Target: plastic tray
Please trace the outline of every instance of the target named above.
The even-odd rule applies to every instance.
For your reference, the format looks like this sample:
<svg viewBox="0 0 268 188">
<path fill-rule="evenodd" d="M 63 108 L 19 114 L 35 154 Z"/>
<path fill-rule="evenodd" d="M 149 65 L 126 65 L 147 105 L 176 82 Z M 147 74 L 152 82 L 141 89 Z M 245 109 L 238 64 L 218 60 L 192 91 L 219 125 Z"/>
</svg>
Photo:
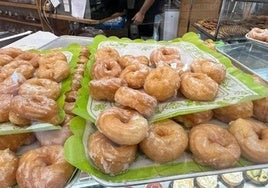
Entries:
<svg viewBox="0 0 268 188">
<path fill-rule="evenodd" d="M 248 34 L 245 35 L 245 36 L 247 40 L 248 40 L 257 44 L 258 45 L 262 45 L 267 47 L 268 49 L 268 42 L 266 42 L 254 39 L 248 36 Z"/>
</svg>

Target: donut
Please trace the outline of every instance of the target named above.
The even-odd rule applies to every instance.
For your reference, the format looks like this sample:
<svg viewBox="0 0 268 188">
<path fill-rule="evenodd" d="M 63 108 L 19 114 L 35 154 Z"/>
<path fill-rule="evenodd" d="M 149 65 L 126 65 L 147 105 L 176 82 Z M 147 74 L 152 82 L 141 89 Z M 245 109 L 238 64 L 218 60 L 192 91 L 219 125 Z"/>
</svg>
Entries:
<svg viewBox="0 0 268 188">
<path fill-rule="evenodd" d="M 18 91 L 21 85 L 26 81 L 25 77 L 22 74 L 15 72 L 14 73 L 7 77 L 1 82 L 0 83 L 0 93 L 3 94 L 8 94 L 17 95 L 18 93 Z"/>
<path fill-rule="evenodd" d="M 69 76 L 70 72 L 70 68 L 67 62 L 67 61 L 59 59 L 51 62 L 46 62 L 40 63 L 39 61 L 39 67 L 36 72 L 36 76 L 39 78 L 43 78 L 50 79 L 57 82 L 60 82 Z M 66 58 L 65 55 L 64 57 Z"/>
<path fill-rule="evenodd" d="M 197 73 L 204 73 L 206 74 L 215 81 L 219 84 L 221 84 L 224 79 L 225 79 L 226 75 L 226 69 L 224 65 L 220 63 L 214 62 L 212 60 L 206 59 L 195 59 L 191 65 L 191 71 Z"/>
<path fill-rule="evenodd" d="M 180 62 L 180 54 L 178 50 L 174 48 L 168 47 L 161 47 L 154 49 L 150 54 L 150 60 L 151 64 L 155 67 L 157 67 L 158 63 L 164 62 L 165 63 L 169 64 L 177 62 Z"/>
<path fill-rule="evenodd" d="M 7 64 L 13 60 L 14 59 L 10 56 L 6 54 L 0 54 L 0 66 L 3 66 Z"/>
<path fill-rule="evenodd" d="M 94 55 L 96 61 L 97 60 L 112 59 L 117 61 L 119 57 L 120 56 L 118 51 L 116 49 L 109 47 L 102 47 L 98 49 L 97 49 Z"/>
<path fill-rule="evenodd" d="M 228 123 L 239 118 L 249 118 L 253 116 L 253 105 L 252 101 L 244 101 L 246 102 L 242 102 L 235 104 L 223 107 L 218 108 L 213 110 L 214 116 L 214 117 L 223 122 Z"/>
<path fill-rule="evenodd" d="M 111 78 L 107 77 L 109 78 L 104 78 L 97 80 L 91 80 L 89 83 L 89 88 L 90 94 L 93 99 L 98 100 L 114 101 L 115 92 L 122 86 L 127 86 L 127 84 L 124 79 L 112 77 Z"/>
<path fill-rule="evenodd" d="M 75 91 L 71 90 L 65 93 L 65 102 L 75 102 L 78 96 L 78 91 Z"/>
<path fill-rule="evenodd" d="M 200 124 L 203 124 L 208 122 L 212 119 L 213 115 L 213 111 L 211 110 L 205 110 L 207 111 L 198 112 L 189 114 L 181 115 L 176 116 L 172 118 L 175 121 L 179 123 L 181 123 L 186 127 L 190 128 L 196 126 Z"/>
<path fill-rule="evenodd" d="M 117 144 L 122 145 L 133 145 L 137 144 L 142 140 L 144 139 L 147 133 L 148 129 L 148 121 L 141 115 L 137 112 L 133 110 L 125 109 L 117 107 L 111 107 L 102 111 L 98 116 L 96 121 L 96 125 L 99 131 L 111 140 Z"/>
<path fill-rule="evenodd" d="M 87 152 L 91 160 L 95 166 L 97 168 L 102 172 L 113 176 L 119 174 L 124 173 L 129 167 L 132 164 L 136 157 L 137 149 L 137 145 L 120 145 L 116 144 L 110 140 L 108 138 L 98 131 L 96 131 L 96 132 L 89 136 L 87 143 Z"/>
<path fill-rule="evenodd" d="M 66 102 L 65 100 L 64 105 L 63 107 L 66 114 L 74 115 L 73 110 L 75 106 L 75 102 Z"/>
<path fill-rule="evenodd" d="M 39 60 L 40 54 L 28 51 L 26 51 L 16 57 L 15 59 L 24 60 L 30 62 L 33 66 L 33 67 L 37 68 L 39 65 Z"/>
<path fill-rule="evenodd" d="M 140 56 L 128 55 L 124 55 L 118 58 L 118 62 L 123 69 L 128 66 L 134 64 L 143 64 L 149 66 L 149 59 L 145 56 Z"/>
<path fill-rule="evenodd" d="M 253 100 L 252 103 L 253 101 L 253 116 L 254 118 L 263 122 L 264 122 L 268 123 L 268 97 L 260 99 L 257 100 Z"/>
<path fill-rule="evenodd" d="M 268 32 L 268 30 L 267 29 L 263 29 L 255 27 L 253 28 L 248 32 L 248 36 L 253 39 L 259 40 L 260 41 L 267 42 Z"/>
<path fill-rule="evenodd" d="M 194 127 L 189 131 L 189 146 L 191 153 L 192 151 L 193 158 L 196 162 L 202 165 L 211 167 L 215 169 L 220 169 L 232 167 L 237 163 L 240 157 L 241 152 L 240 147 L 235 138 L 229 131 L 217 125 L 213 124 L 201 124 Z"/>
<path fill-rule="evenodd" d="M 188 145 L 188 136 L 186 132 L 181 125 L 177 124 L 177 123 L 170 119 L 166 119 L 158 122 L 152 123 L 149 127 L 149 132 L 145 138 L 139 143 L 139 147 L 143 153 L 151 159 L 156 162 L 161 163 L 169 162 L 179 158 L 182 154 Z"/>
<path fill-rule="evenodd" d="M 217 83 L 212 79 L 210 77 L 203 73 L 196 73 L 186 72 L 181 75 L 181 83 L 180 90 L 183 95 L 187 98 L 192 100 L 201 101 L 211 101 L 215 99 L 217 95 L 219 87 Z"/>
<path fill-rule="evenodd" d="M 14 72 L 22 74 L 26 79 L 32 78 L 34 74 L 35 70 L 35 69 L 32 65 L 32 64 L 27 61 L 23 60 L 14 60 L 9 63 L 5 65 L 2 67 L 0 72 L 7 77 L 13 74 Z"/>
<path fill-rule="evenodd" d="M 65 160 L 63 146 L 57 145 L 53 145 L 51 146 L 45 146 L 27 151 L 20 157 L 18 168 L 16 173 L 16 177 L 18 186 L 23 188 L 30 187 L 35 188 L 40 187 L 41 184 L 43 187 L 58 188 L 62 188 L 66 186 L 66 184 L 74 171 L 74 167 Z"/>
<path fill-rule="evenodd" d="M 13 97 L 13 95 L 11 94 L 0 94 L 0 123 L 9 121 L 9 120 L 10 104 Z"/>
<path fill-rule="evenodd" d="M 13 58 L 14 58 L 23 53 L 24 51 L 18 48 L 12 47 L 9 47 L 5 48 L 1 48 L 0 50 L 0 54 L 5 54 L 11 56 Z"/>
<path fill-rule="evenodd" d="M 112 59 L 101 59 L 103 60 L 99 60 L 95 61 L 91 69 L 91 75 L 92 79 L 100 79 L 106 77 L 119 77 L 120 74 L 122 70 L 121 66 L 118 64 L 116 60 Z"/>
<path fill-rule="evenodd" d="M 13 113 L 18 114 L 18 116 L 32 121 L 32 122 L 36 121 L 41 122 L 47 122 L 55 125 L 60 123 L 59 110 L 56 101 L 45 96 L 39 95 L 16 95 L 12 100 L 10 105 L 10 109 Z"/>
<path fill-rule="evenodd" d="M 145 80 L 144 85 L 144 89 L 146 93 L 154 97 L 159 101 L 165 101 L 175 95 L 176 95 L 178 90 L 180 86 L 180 78 L 178 73 L 171 68 L 166 66 L 162 66 L 154 69 L 149 73 Z"/>
<path fill-rule="evenodd" d="M 72 82 L 71 85 L 71 90 L 75 90 L 78 91 L 81 87 L 81 82 L 83 78 L 83 75 L 78 73 L 75 73 L 73 76 Z"/>
<path fill-rule="evenodd" d="M 15 153 L 9 150 L 10 149 L 6 149 L 4 150 L 0 150 L 0 172 L 1 176 L 0 179 L 0 183 L 1 187 L 14 187 L 12 186 L 16 184 L 16 172 L 18 167 L 19 161 L 19 160 Z"/>
<path fill-rule="evenodd" d="M 155 109 L 157 105 L 157 100 L 153 97 L 141 91 L 130 88 L 125 86 L 121 86 L 115 93 L 114 99 L 115 97 L 115 102 L 119 103 L 119 104 L 124 106 L 129 107 L 136 110 L 143 115 L 147 117 L 151 117 L 154 113 Z"/>
<path fill-rule="evenodd" d="M 42 61 L 44 60 L 48 60 L 51 64 L 54 61 L 59 60 L 66 61 L 67 63 L 67 58 L 65 54 L 63 52 L 57 51 L 51 51 L 51 52 L 44 54 L 43 53 L 40 59 L 39 58 L 39 63 L 43 64 L 41 63 L 43 63 Z"/>
<path fill-rule="evenodd" d="M 18 93 L 18 94 L 23 95 L 42 95 L 52 99 L 55 100 L 60 96 L 61 90 L 60 84 L 52 80 L 43 78 L 32 78 L 27 80 L 20 86 Z"/>
<path fill-rule="evenodd" d="M 64 146 L 65 141 L 72 135 L 72 133 L 69 127 L 70 123 L 70 118 L 74 116 L 72 116 L 68 114 L 67 117 L 67 119 L 63 124 L 61 128 L 62 129 L 57 130 L 43 131 L 35 132 L 36 139 L 38 140 L 41 145 L 41 146 L 56 145 L 60 145 Z"/>
<path fill-rule="evenodd" d="M 18 134 L 14 134 L 0 135 L 0 150 L 4 150 L 8 148 L 9 149 L 14 152 L 16 152 L 27 142 L 30 137 L 32 137 L 33 133 L 20 133 Z"/>
<path fill-rule="evenodd" d="M 253 162 L 258 163 L 267 163 L 268 161 L 268 127 L 262 123 L 256 120 L 255 121 L 247 119 L 239 118 L 238 119 L 230 122 L 229 125 L 229 129 L 230 133 L 234 135 L 234 136 L 237 140 L 240 146 L 242 154 L 243 157 Z"/>
<path fill-rule="evenodd" d="M 132 64 L 126 67 L 125 68 L 121 73 L 119 77 L 126 81 L 128 86 L 131 88 L 138 89 L 143 87 L 145 80 L 147 76 L 150 72 L 150 68 L 147 66 L 143 64 L 135 63 L 137 64 Z"/>
<path fill-rule="evenodd" d="M 22 126 L 20 127 L 28 126 L 32 123 L 31 120 L 23 117 L 19 114 L 15 112 L 13 112 L 10 108 L 9 115 L 9 120 L 11 123 L 16 125 L 17 126 Z"/>
</svg>

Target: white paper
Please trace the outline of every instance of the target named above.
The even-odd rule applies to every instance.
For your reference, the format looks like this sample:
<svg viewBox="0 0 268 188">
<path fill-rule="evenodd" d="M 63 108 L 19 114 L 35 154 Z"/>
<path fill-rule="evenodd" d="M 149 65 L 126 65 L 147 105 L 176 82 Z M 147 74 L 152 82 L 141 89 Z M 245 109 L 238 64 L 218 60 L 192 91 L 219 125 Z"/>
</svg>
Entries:
<svg viewBox="0 0 268 188">
<path fill-rule="evenodd" d="M 72 0 L 71 3 L 72 16 L 78 18 L 82 18 L 80 19 L 84 18 L 85 11 L 87 0 Z"/>
</svg>

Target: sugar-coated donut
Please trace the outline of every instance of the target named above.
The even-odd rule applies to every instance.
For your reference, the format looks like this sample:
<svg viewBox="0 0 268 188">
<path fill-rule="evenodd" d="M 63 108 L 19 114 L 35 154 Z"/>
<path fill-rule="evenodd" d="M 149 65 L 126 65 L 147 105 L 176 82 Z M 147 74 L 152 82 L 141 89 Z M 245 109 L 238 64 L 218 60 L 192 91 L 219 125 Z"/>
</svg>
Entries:
<svg viewBox="0 0 268 188">
<path fill-rule="evenodd" d="M 14 73 L 7 77 L 1 82 L 0 83 L 0 93 L 3 94 L 8 94 L 17 95 L 18 93 L 18 91 L 21 85 L 26 81 L 25 77 L 22 74 L 15 72 Z"/>
<path fill-rule="evenodd" d="M 96 61 L 97 60 L 112 59 L 117 61 L 119 57 L 120 56 L 118 51 L 116 49 L 109 47 L 100 47 L 102 48 L 98 48 L 95 53 L 94 56 Z"/>
<path fill-rule="evenodd" d="M 194 127 L 190 130 L 189 135 L 189 142 L 190 150 L 193 155 L 193 159 L 199 164 L 211 167 L 215 169 L 221 169 L 225 168 L 232 167 L 238 162 L 241 153 L 239 144 L 237 142 L 234 136 L 225 129 L 217 125 L 211 124 L 201 124 Z"/>
<path fill-rule="evenodd" d="M 26 80 L 20 87 L 18 93 L 21 95 L 42 95 L 55 100 L 59 97 L 61 92 L 61 88 L 59 84 L 55 81 L 49 79 L 41 78 L 33 78 Z"/>
<path fill-rule="evenodd" d="M 215 117 L 221 121 L 228 123 L 239 118 L 249 118 L 253 116 L 253 105 L 252 101 L 244 101 L 246 102 L 242 102 L 235 104 L 223 107 L 218 108 L 213 110 L 214 116 Z"/>
<path fill-rule="evenodd" d="M 151 117 L 154 113 L 155 109 L 157 105 L 157 100 L 153 97 L 141 91 L 137 90 L 124 86 L 122 86 L 116 91 L 115 96 L 115 102 L 116 102 L 124 106 L 129 107 L 136 110 L 143 115 L 147 117 Z"/>
<path fill-rule="evenodd" d="M 145 80 L 147 76 L 150 72 L 150 68 L 146 65 L 138 63 L 133 64 L 129 65 L 128 66 L 124 68 L 120 75 L 120 78 L 124 79 L 127 83 L 128 86 L 135 89 L 138 89 L 143 87 Z"/>
<path fill-rule="evenodd" d="M 268 123 L 268 97 L 260 99 L 256 100 L 253 100 L 253 115 L 255 119 L 256 117 L 256 119 L 261 121 L 264 122 Z"/>
<path fill-rule="evenodd" d="M 149 127 L 148 126 L 148 121 L 141 115 L 137 112 L 133 110 L 125 109 L 117 107 L 111 107 L 102 111 L 98 116 L 96 121 L 96 125 L 99 131 L 102 133 L 111 140 L 116 143 L 122 145 L 132 145 L 137 144 L 142 140 L 144 139 L 147 133 Z"/>
<path fill-rule="evenodd" d="M 18 166 L 19 162 L 19 158 L 17 157 L 15 153 L 8 149 L 4 149 L 6 150 L 0 150 L 0 175 L 1 173 L 0 179 L 0 183 L 1 187 L 5 188 L 7 187 L 11 187 L 16 184 L 16 173 Z"/>
<path fill-rule="evenodd" d="M 212 119 L 213 115 L 213 111 L 211 110 L 206 110 L 208 111 L 197 112 L 189 114 L 181 115 L 173 117 L 173 121 L 174 120 L 177 122 L 181 123 L 186 127 L 190 128 L 198 125 L 201 124 L 207 123 L 208 121 Z"/>
<path fill-rule="evenodd" d="M 16 95 L 18 96 L 14 96 L 11 102 L 10 107 L 10 112 L 12 112 L 16 114 L 20 117 L 30 120 L 33 122 L 37 121 L 40 122 L 48 122 L 55 125 L 60 123 L 59 110 L 56 101 L 45 96 L 39 95 Z"/>
<path fill-rule="evenodd" d="M 66 184 L 73 173 L 74 167 L 65 160 L 64 155 L 63 146 L 57 145 L 50 146 L 43 146 L 39 148 L 30 150 L 23 153 L 19 160 L 19 164 L 16 175 L 17 183 L 19 187 L 24 188 L 38 188 L 41 184 L 43 187 L 58 188 L 62 188 L 66 186 Z"/>
<path fill-rule="evenodd" d="M 1 94 L 0 92 L 0 122 L 5 122 L 9 121 L 9 120 L 10 104 L 13 97 L 13 95 L 11 94 Z"/>
<path fill-rule="evenodd" d="M 154 67 L 157 67 L 159 63 L 163 62 L 169 64 L 177 62 L 180 62 L 180 54 L 178 50 L 174 48 L 170 47 L 160 47 L 153 50 L 150 55 L 150 61 Z"/>
<path fill-rule="evenodd" d="M 1 74 L 6 76 L 7 77 L 11 75 L 15 72 L 22 74 L 26 79 L 32 78 L 35 72 L 35 68 L 32 65 L 32 64 L 27 61 L 23 60 L 14 60 L 9 63 L 5 65 L 1 68 Z"/>
<path fill-rule="evenodd" d="M 234 136 L 237 140 L 240 146 L 242 152 L 242 156 L 251 161 L 257 163 L 267 163 L 268 161 L 268 127 L 262 123 L 260 122 L 247 119 L 240 118 L 236 120 L 231 122 L 230 123 L 229 130 Z"/>
<path fill-rule="evenodd" d="M 180 77 L 178 73 L 174 70 L 171 68 L 167 66 L 162 66 L 154 69 L 149 73 L 145 80 L 144 84 L 144 88 L 145 92 L 154 97 L 159 101 L 164 101 L 168 99 L 177 94 L 177 90 L 179 89 L 180 85 Z"/>
<path fill-rule="evenodd" d="M 149 66 L 149 59 L 145 56 L 138 56 L 128 55 L 124 55 L 118 58 L 118 62 L 122 68 L 124 68 L 132 64 L 143 64 Z"/>
<path fill-rule="evenodd" d="M 137 145 L 120 145 L 116 144 L 109 139 L 101 133 L 97 131 L 88 137 L 87 148 L 89 156 L 95 166 L 101 171 L 106 174 L 112 175 L 116 175 L 125 172 L 133 162 L 135 160 L 137 151 Z"/>
<path fill-rule="evenodd" d="M 116 60 L 112 59 L 101 59 L 103 60 L 99 60 L 95 61 L 91 69 L 91 75 L 92 79 L 100 79 L 106 77 L 119 77 L 120 74 L 122 70 L 121 66 L 118 64 Z"/>
<path fill-rule="evenodd" d="M 151 159 L 156 162 L 163 163 L 172 161 L 179 158 L 184 151 L 188 145 L 188 136 L 186 132 L 181 125 L 178 124 L 172 120 L 168 119 L 153 123 L 149 126 L 149 132 L 146 137 L 146 138 L 141 141 L 139 145 L 140 148 L 145 154 L 147 156 Z"/>
<path fill-rule="evenodd" d="M 226 69 L 224 65 L 220 63 L 214 62 L 212 60 L 206 59 L 195 59 L 191 65 L 191 71 L 197 73 L 204 73 L 206 74 L 219 84 L 221 84 L 224 79 L 225 79 L 226 75 Z"/>
<path fill-rule="evenodd" d="M 33 133 L 21 133 L 17 134 L 14 134 L 0 135 L 0 150 L 3 150 L 9 148 L 11 151 L 16 152 L 26 143 L 31 136 L 32 138 Z"/>
<path fill-rule="evenodd" d="M 127 85 L 126 81 L 120 78 L 112 77 L 111 78 L 107 77 L 108 78 L 104 78 L 97 80 L 91 80 L 89 83 L 89 89 L 91 97 L 96 100 L 101 100 L 114 101 L 114 96 L 116 91 L 122 86 L 127 86 Z"/>
<path fill-rule="evenodd" d="M 217 95 L 219 86 L 218 86 L 217 82 L 216 82 L 204 73 L 196 73 L 186 72 L 181 75 L 181 83 L 180 90 L 183 95 L 187 98 L 192 100 L 203 101 L 211 101 L 215 99 Z"/>
<path fill-rule="evenodd" d="M 12 57 L 13 58 L 14 58 L 23 53 L 24 51 L 18 48 L 12 47 L 9 47 L 5 48 L 1 48 L 0 50 L 0 54 L 6 54 Z"/>
</svg>

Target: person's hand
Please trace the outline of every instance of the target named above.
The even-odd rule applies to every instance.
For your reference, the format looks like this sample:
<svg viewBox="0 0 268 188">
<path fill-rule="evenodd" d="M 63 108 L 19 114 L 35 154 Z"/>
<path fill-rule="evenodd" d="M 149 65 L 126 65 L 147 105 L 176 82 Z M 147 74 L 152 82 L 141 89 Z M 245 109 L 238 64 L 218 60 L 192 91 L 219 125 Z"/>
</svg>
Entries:
<svg viewBox="0 0 268 188">
<path fill-rule="evenodd" d="M 133 23 L 138 25 L 143 23 L 144 18 L 144 14 L 140 13 L 142 12 L 137 12 L 133 18 L 132 19 Z"/>
</svg>

